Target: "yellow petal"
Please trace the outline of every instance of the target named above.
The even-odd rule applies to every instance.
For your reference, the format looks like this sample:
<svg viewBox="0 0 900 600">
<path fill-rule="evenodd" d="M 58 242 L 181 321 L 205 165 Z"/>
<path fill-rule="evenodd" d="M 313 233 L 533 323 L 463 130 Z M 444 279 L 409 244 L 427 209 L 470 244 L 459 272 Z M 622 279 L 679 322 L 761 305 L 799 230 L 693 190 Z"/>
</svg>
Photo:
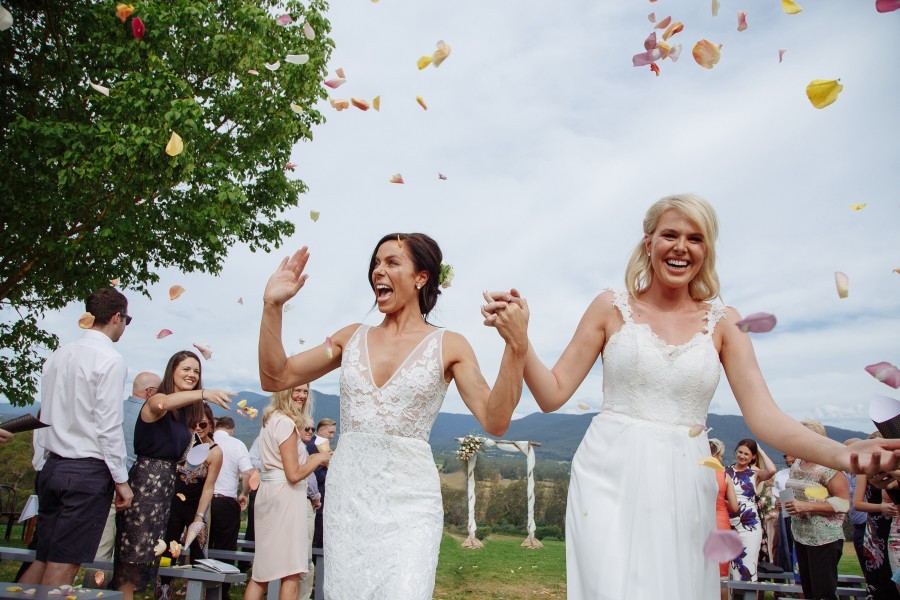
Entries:
<svg viewBox="0 0 900 600">
<path fill-rule="evenodd" d="M 790 14 L 796 14 L 803 11 L 802 7 L 792 0 L 782 0 L 782 9 L 785 13 Z"/>
<path fill-rule="evenodd" d="M 712 469 L 716 471 L 724 471 L 725 469 L 719 461 L 714 457 L 710 456 L 702 459 L 697 463 L 701 466 L 704 466 Z"/>
<path fill-rule="evenodd" d="M 236 406 L 242 408 L 245 406 L 246 406 L 247 400 L 245 399 L 243 399 L 238 402 L 237 402 Z"/>
<path fill-rule="evenodd" d="M 320 212 L 319 211 L 311 210 L 310 213 L 310 217 L 313 222 L 317 222 L 320 216 Z"/>
<path fill-rule="evenodd" d="M 424 56 L 424 55 L 419 58 L 417 62 L 417 66 L 420 71 L 424 69 L 431 64 L 433 60 L 432 56 Z"/>
<path fill-rule="evenodd" d="M 165 152 L 170 156 L 176 156 L 183 152 L 184 146 L 182 138 L 176 133 L 172 132 L 170 139 L 167 144 L 165 148 Z"/>
<path fill-rule="evenodd" d="M 10 586 L 6 588 L 5 587 L 6 591 L 13 592 L 19 592 L 23 590 L 23 588 L 19 586 Z"/>
<path fill-rule="evenodd" d="M 303 108 L 299 105 L 295 103 L 290 103 L 290 106 L 291 110 L 297 114 L 301 114 L 303 112 Z"/>
<path fill-rule="evenodd" d="M 380 111 L 380 95 L 373 98 L 372 103 L 372 108 L 377 111 Z"/>
<path fill-rule="evenodd" d="M 715 44 L 705 39 L 696 43 L 693 49 L 692 53 L 695 60 L 700 66 L 708 69 L 712 69 L 714 65 L 718 63 L 720 59 L 721 44 Z"/>
<path fill-rule="evenodd" d="M 177 493 L 176 496 L 177 497 L 182 501 L 186 501 L 186 496 L 182 493 Z"/>
<path fill-rule="evenodd" d="M 93 325 L 95 321 L 95 318 L 93 314 L 89 312 L 85 312 L 78 320 L 78 324 L 80 328 L 85 329 L 90 329 Z"/>
<path fill-rule="evenodd" d="M 807 497 L 813 499 L 823 500 L 829 496 L 827 488 L 818 485 L 805 488 L 804 492 Z"/>
<path fill-rule="evenodd" d="M 170 300 L 174 300 L 180 297 L 185 290 L 186 289 L 179 285 L 172 285 L 169 290 L 169 294 Z"/>
<path fill-rule="evenodd" d="M 808 98 L 815 108 L 821 109 L 835 102 L 843 87 L 838 80 L 814 80 L 807 86 L 806 91 Z"/>
<path fill-rule="evenodd" d="M 855 211 L 859 211 L 867 207 L 867 203 L 861 203 L 859 204 L 852 204 L 851 203 L 850 208 Z"/>
<path fill-rule="evenodd" d="M 416 100 L 419 104 L 424 110 L 427 110 L 428 108 L 424 100 L 421 96 L 416 96 Z"/>
<path fill-rule="evenodd" d="M 131 14 L 133 13 L 134 9 L 134 5 L 128 5 L 121 3 L 116 6 L 116 12 L 119 19 L 124 23 Z"/>
</svg>

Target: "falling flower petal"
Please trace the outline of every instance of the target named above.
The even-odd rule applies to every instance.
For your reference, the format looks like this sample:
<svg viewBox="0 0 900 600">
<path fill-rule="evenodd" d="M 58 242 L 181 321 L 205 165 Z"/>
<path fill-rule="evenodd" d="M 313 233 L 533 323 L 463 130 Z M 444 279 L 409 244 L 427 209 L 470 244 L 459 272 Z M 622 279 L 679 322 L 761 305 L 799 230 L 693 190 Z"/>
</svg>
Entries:
<svg viewBox="0 0 900 600">
<path fill-rule="evenodd" d="M 742 332 L 762 333 L 766 333 L 772 330 L 775 326 L 777 322 L 775 315 L 767 313 L 761 312 L 749 315 L 736 323 L 736 325 Z"/>
<path fill-rule="evenodd" d="M 702 433 L 706 431 L 706 427 L 705 424 L 696 424 L 689 429 L 688 433 L 689 437 L 694 438 L 698 437 Z"/>
<path fill-rule="evenodd" d="M 115 279 L 110 280 L 110 285 L 114 287 L 118 287 L 119 283 L 119 278 L 113 278 Z"/>
<path fill-rule="evenodd" d="M 680 22 L 677 21 L 672 23 L 668 26 L 663 34 L 663 40 L 666 40 L 670 37 L 680 32 L 684 29 L 684 25 Z"/>
<path fill-rule="evenodd" d="M 790 14 L 797 14 L 803 10 L 801 6 L 792 0 L 782 0 L 782 9 L 785 13 Z"/>
<path fill-rule="evenodd" d="M 380 96 L 376 96 L 372 101 L 372 108 L 377 111 L 380 111 Z"/>
<path fill-rule="evenodd" d="M 156 336 L 156 339 L 162 339 L 169 336 L 173 334 L 172 330 L 166 329 L 161 329 Z"/>
<path fill-rule="evenodd" d="M 134 11 L 134 5 L 128 5 L 121 3 L 116 6 L 116 13 L 121 22 L 124 23 L 127 19 Z"/>
<path fill-rule="evenodd" d="M 324 81 L 324 85 L 330 88 L 335 89 L 339 87 L 345 83 L 347 79 L 332 79 Z"/>
<path fill-rule="evenodd" d="M 294 20 L 292 16 L 288 14 L 281 14 L 277 19 L 278 24 L 282 26 L 288 25 L 294 22 Z"/>
<path fill-rule="evenodd" d="M 244 302 L 243 301 L 242 297 L 239 297 L 238 301 L 237 301 L 239 305 L 243 305 Z"/>
<path fill-rule="evenodd" d="M 680 56 L 682 49 L 682 44 L 678 44 L 674 46 L 671 49 L 668 54 L 668 58 L 673 62 L 677 62 L 677 61 Z"/>
<path fill-rule="evenodd" d="M 350 101 L 345 99 L 331 99 L 330 102 L 333 108 L 339 111 L 350 108 Z"/>
<path fill-rule="evenodd" d="M 140 18 L 133 18 L 131 22 L 132 30 L 134 38 L 139 40 L 143 38 L 145 33 L 145 26 Z"/>
<path fill-rule="evenodd" d="M 13 16 L 7 9 L 0 5 L 0 32 L 5 31 L 11 28 L 14 22 Z"/>
<path fill-rule="evenodd" d="M 360 98 L 351 97 L 351 104 L 357 108 L 361 110 L 366 111 L 370 108 L 369 101 Z"/>
<path fill-rule="evenodd" d="M 173 157 L 177 156 L 183 152 L 184 148 L 184 144 L 182 138 L 176 133 L 172 131 L 170 138 L 165 148 L 166 154 Z"/>
<path fill-rule="evenodd" d="M 843 87 L 838 80 L 814 80 L 807 86 L 806 91 L 808 98 L 815 108 L 821 109 L 835 102 Z"/>
<path fill-rule="evenodd" d="M 269 70 L 274 72 L 280 68 L 280 61 L 276 61 L 275 63 L 264 63 L 264 67 Z"/>
<path fill-rule="evenodd" d="M 437 48 L 432 56 L 433 60 L 432 63 L 435 68 L 438 68 L 446 58 L 451 54 L 451 46 L 442 40 L 437 42 Z"/>
<path fill-rule="evenodd" d="M 201 344 L 193 343 L 193 345 L 201 354 L 206 360 L 210 360 L 212 356 L 212 351 L 210 345 L 207 343 Z"/>
<path fill-rule="evenodd" d="M 720 59 L 721 44 L 718 45 L 704 39 L 695 44 L 692 53 L 695 60 L 700 66 L 708 69 L 712 69 L 714 65 L 718 63 Z"/>
<path fill-rule="evenodd" d="M 5 587 L 6 591 L 13 592 L 19 592 L 23 590 L 23 588 L 19 586 L 10 586 L 6 588 Z"/>
<path fill-rule="evenodd" d="M 251 420 L 256 418 L 258 414 L 258 409 L 254 408 L 251 408 L 249 413 L 249 417 Z"/>
<path fill-rule="evenodd" d="M 252 69 L 248 69 L 247 73 L 255 75 L 257 75 L 260 73 L 256 70 Z"/>
<path fill-rule="evenodd" d="M 671 16 L 667 16 L 667 17 L 660 21 L 655 24 L 654 27 L 656 29 L 665 29 L 670 25 L 671 21 Z"/>
<path fill-rule="evenodd" d="M 310 58 L 308 54 L 289 54 L 285 56 L 285 61 L 292 64 L 301 65 L 306 64 Z"/>
<path fill-rule="evenodd" d="M 737 31 L 741 32 L 747 29 L 748 26 L 746 20 L 746 11 L 738 11 L 737 15 L 738 17 L 738 24 Z"/>
<path fill-rule="evenodd" d="M 304 112 L 302 107 L 299 105 L 295 103 L 290 103 L 290 106 L 291 110 L 297 114 L 301 114 Z"/>
<path fill-rule="evenodd" d="M 289 303 L 285 303 L 283 306 L 283 311 L 286 312 L 292 311 L 294 307 L 293 305 Z"/>
<path fill-rule="evenodd" d="M 327 359 L 331 360 L 334 356 L 333 349 L 333 342 L 331 336 L 326 337 L 324 345 L 325 345 L 325 351 Z"/>
<path fill-rule="evenodd" d="M 49 595 L 60 595 L 62 594 L 61 590 L 57 589 L 53 589 L 49 591 L 46 593 Z"/>
<path fill-rule="evenodd" d="M 900 388 L 900 369 L 888 362 L 880 362 L 865 367 L 865 370 L 872 375 L 875 379 L 888 385 L 895 389 Z"/>
<path fill-rule="evenodd" d="M 881 13 L 885 13 L 894 11 L 900 9 L 900 0 L 876 0 L 876 8 L 877 12 Z"/>
<path fill-rule="evenodd" d="M 172 285 L 169 290 L 169 294 L 170 300 L 175 300 L 181 296 L 185 292 L 185 288 L 179 285 Z"/>
<path fill-rule="evenodd" d="M 287 163 L 285 166 L 286 169 L 289 170 L 293 171 L 297 166 L 296 164 L 292 163 Z"/>
<path fill-rule="evenodd" d="M 670 45 L 664 42 L 659 42 L 658 47 L 661 52 L 661 60 L 666 58 L 670 52 L 672 48 Z"/>
<path fill-rule="evenodd" d="M 659 66 L 655 63 L 651 63 L 650 65 L 650 69 L 657 77 L 660 75 L 660 71 Z"/>
<path fill-rule="evenodd" d="M 298 342 L 300 345 L 304 345 L 305 344 L 305 340 L 302 338 L 298 338 Z"/>
<path fill-rule="evenodd" d="M 177 497 L 182 501 L 186 501 L 186 496 L 182 493 L 177 493 L 176 496 Z"/>
<path fill-rule="evenodd" d="M 433 60 L 432 56 L 422 55 L 417 61 L 417 66 L 418 70 L 422 70 L 431 64 Z"/>
<path fill-rule="evenodd" d="M 649 51 L 657 47 L 658 45 L 656 32 L 654 31 L 645 39 L 644 44 L 645 50 Z"/>
<path fill-rule="evenodd" d="M 159 539 L 154 547 L 155 556 L 159 556 L 163 554 L 166 550 L 167 545 L 164 540 Z"/>
<path fill-rule="evenodd" d="M 850 207 L 852 210 L 857 211 L 863 210 L 867 205 L 867 203 L 862 203 L 858 204 L 851 204 Z"/>
<path fill-rule="evenodd" d="M 390 183 L 400 184 L 404 184 L 404 181 L 401 174 L 397 174 L 393 175 L 390 179 Z"/>
<path fill-rule="evenodd" d="M 633 66 L 638 67 L 645 66 L 661 59 L 662 53 L 659 48 L 654 48 L 643 53 L 637 54 L 633 56 Z"/>
<path fill-rule="evenodd" d="M 303 27 L 302 25 L 303 32 L 305 36 L 308 40 L 313 40 L 315 37 L 315 32 L 309 22 L 304 22 Z"/>
<path fill-rule="evenodd" d="M 578 402 L 580 403 L 577 403 L 578 408 L 584 411 L 588 411 L 591 407 L 587 404 L 583 402 Z"/>
<path fill-rule="evenodd" d="M 783 57 L 787 50 L 786 48 L 782 48 L 781 50 L 780 48 L 778 53 L 779 59 L 779 63 L 781 63 L 783 59 Z"/>
<path fill-rule="evenodd" d="M 836 287 L 838 294 L 841 299 L 847 298 L 849 294 L 849 279 L 847 275 L 841 272 L 835 272 L 835 281 Z"/>
<path fill-rule="evenodd" d="M 109 96 L 110 92 L 108 87 L 96 84 L 89 80 L 89 84 L 91 88 L 105 96 Z"/>
<path fill-rule="evenodd" d="M 438 174 L 439 180 L 447 180 L 447 177 L 441 173 L 439 172 Z"/>
<path fill-rule="evenodd" d="M 240 408 L 244 408 L 246 406 L 247 402 L 247 400 L 246 399 L 242 399 L 236 403 L 236 406 Z"/>
<path fill-rule="evenodd" d="M 648 21 L 649 19 L 650 23 L 655 23 L 656 19 L 656 17 L 655 12 L 651 12 L 648 16 Z"/>
<path fill-rule="evenodd" d="M 829 494 L 827 488 L 820 485 L 816 485 L 805 488 L 804 492 L 807 497 L 812 499 L 823 500 L 827 498 Z"/>
<path fill-rule="evenodd" d="M 338 68 L 335 72 L 338 77 L 343 79 L 345 76 L 344 69 L 342 68 Z"/>
<path fill-rule="evenodd" d="M 844 513 L 849 512 L 850 508 L 849 500 L 843 498 L 831 496 L 825 499 L 830 504 L 836 512 L 840 513 Z"/>
<path fill-rule="evenodd" d="M 310 210 L 310 217 L 313 222 L 317 222 L 320 216 L 320 211 Z"/>
<path fill-rule="evenodd" d="M 714 456 L 710 456 L 702 459 L 698 461 L 698 465 L 707 467 L 717 471 L 724 471 L 724 468 L 720 462 Z"/>
<path fill-rule="evenodd" d="M 416 96 L 416 100 L 419 105 L 425 110 L 429 110 L 424 100 L 421 96 Z"/>
<path fill-rule="evenodd" d="M 707 560 L 714 563 L 719 563 L 728 562 L 739 556 L 744 550 L 744 546 L 738 533 L 733 530 L 713 530 L 710 533 L 704 545 L 703 552 Z"/>
<path fill-rule="evenodd" d="M 717 17 L 720 6 L 720 0 L 712 0 L 711 11 L 712 9 L 712 16 Z"/>
<path fill-rule="evenodd" d="M 248 484 L 251 490 L 255 490 L 258 489 L 260 482 L 260 475 L 258 471 L 254 470 L 249 479 Z"/>
<path fill-rule="evenodd" d="M 77 322 L 80 328 L 85 329 L 90 329 L 94 324 L 95 320 L 95 316 L 89 312 L 85 312 L 80 317 Z"/>
<path fill-rule="evenodd" d="M 177 559 L 180 556 L 182 548 L 181 544 L 174 540 L 169 542 L 169 551 L 173 559 Z"/>
<path fill-rule="evenodd" d="M 36 595 L 37 590 L 36 588 L 32 588 L 30 589 L 24 590 L 23 593 L 27 595 Z M 102 575 L 102 571 L 97 572 Z M 98 598 L 101 594 L 102 593 L 98 593 Z"/>
</svg>

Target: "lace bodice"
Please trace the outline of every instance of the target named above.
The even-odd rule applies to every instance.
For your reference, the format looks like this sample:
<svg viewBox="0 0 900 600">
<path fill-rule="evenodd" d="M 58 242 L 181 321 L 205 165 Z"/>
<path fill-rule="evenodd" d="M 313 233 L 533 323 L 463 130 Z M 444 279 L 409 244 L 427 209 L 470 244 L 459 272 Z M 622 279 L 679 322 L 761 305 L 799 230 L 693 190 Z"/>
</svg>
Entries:
<svg viewBox="0 0 900 600">
<path fill-rule="evenodd" d="M 448 387 L 445 381 L 442 354 L 443 330 L 433 331 L 422 340 L 385 384 L 380 388 L 375 385 L 369 364 L 367 337 L 369 326 L 361 325 L 354 333 L 343 351 L 340 380 L 341 433 L 354 432 L 374 433 L 421 439 L 427 441 Z"/>
<path fill-rule="evenodd" d="M 716 323 L 725 316 L 724 306 L 711 304 L 705 318 L 707 326 L 686 343 L 678 345 L 668 344 L 654 333 L 648 324 L 634 323 L 626 290 L 615 291 L 613 302 L 621 314 L 625 324 L 608 339 L 603 354 L 603 412 L 612 412 L 644 420 L 687 426 L 705 422 L 709 405 L 719 381 L 721 366 L 712 338 Z"/>
</svg>

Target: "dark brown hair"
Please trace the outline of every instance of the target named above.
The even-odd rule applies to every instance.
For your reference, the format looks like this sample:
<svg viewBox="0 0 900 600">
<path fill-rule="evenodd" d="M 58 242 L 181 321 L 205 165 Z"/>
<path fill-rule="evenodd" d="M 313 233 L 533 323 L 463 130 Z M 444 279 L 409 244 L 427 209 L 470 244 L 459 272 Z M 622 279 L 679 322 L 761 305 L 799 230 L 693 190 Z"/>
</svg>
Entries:
<svg viewBox="0 0 900 600">
<path fill-rule="evenodd" d="M 389 241 L 400 241 L 403 248 L 411 258 L 416 272 L 427 271 L 428 279 L 419 292 L 419 305 L 421 314 L 426 318 L 433 309 L 441 292 L 439 282 L 442 257 L 442 253 L 437 243 L 428 235 L 421 233 L 391 233 L 383 237 L 376 245 L 371 257 L 368 272 L 368 282 L 374 292 L 375 287 L 372 278 L 377 253 L 381 245 Z"/>
<path fill-rule="evenodd" d="M 101 288 L 90 295 L 85 302 L 85 310 L 94 316 L 96 324 L 103 325 L 107 324 L 116 313 L 126 313 L 128 304 L 127 299 L 123 294 L 113 288 Z"/>
<path fill-rule="evenodd" d="M 194 389 L 202 389 L 202 364 L 198 356 L 192 351 L 184 350 L 175 353 L 169 360 L 157 392 L 168 395 L 175 392 L 174 379 L 174 371 L 183 361 L 189 358 L 195 359 L 199 365 L 200 371 Z M 183 408 L 187 424 L 195 423 L 203 419 L 203 401 L 197 401 Z M 176 420 L 180 419 L 179 411 L 173 411 L 173 415 Z"/>
<path fill-rule="evenodd" d="M 735 453 L 739 447 L 744 446 L 748 448 L 751 452 L 753 456 L 749 464 L 752 466 L 757 464 L 758 458 L 758 443 L 753 439 L 747 438 L 739 441 L 735 448 Z"/>
</svg>

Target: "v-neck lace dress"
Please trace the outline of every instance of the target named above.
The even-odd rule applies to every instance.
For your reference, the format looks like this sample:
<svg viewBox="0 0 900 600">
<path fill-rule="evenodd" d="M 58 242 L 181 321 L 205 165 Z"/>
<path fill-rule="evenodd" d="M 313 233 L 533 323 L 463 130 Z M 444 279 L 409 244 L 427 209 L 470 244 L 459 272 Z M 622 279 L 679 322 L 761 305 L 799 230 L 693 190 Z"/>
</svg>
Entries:
<svg viewBox="0 0 900 600">
<path fill-rule="evenodd" d="M 442 354 L 442 330 L 433 331 L 423 339 L 386 383 L 379 387 L 375 385 L 370 365 L 367 338 L 369 327 L 364 325 L 355 330 L 343 352 L 340 379 L 340 439 L 329 469 L 327 500 L 324 507 L 325 597 L 329 600 L 395 599 L 400 600 L 431 600 L 443 526 L 443 511 L 439 479 L 428 439 L 448 387 L 445 381 Z"/>
<path fill-rule="evenodd" d="M 717 486 L 713 470 L 699 466 L 698 461 L 710 453 L 706 434 L 691 438 L 687 432 L 693 425 L 706 422 L 707 410 L 719 380 L 721 363 L 712 339 L 713 328 L 724 315 L 724 306 L 710 305 L 705 328 L 684 344 L 670 345 L 657 336 L 646 324 L 634 323 L 626 291 L 616 291 L 613 298 L 625 324 L 608 339 L 603 353 L 603 406 L 586 433 L 573 459 L 567 507 L 567 591 L 569 600 L 657 600 L 661 598 L 680 600 L 715 600 L 719 598 L 719 565 L 704 559 L 703 546 L 710 532 L 716 529 L 715 507 Z"/>
</svg>

